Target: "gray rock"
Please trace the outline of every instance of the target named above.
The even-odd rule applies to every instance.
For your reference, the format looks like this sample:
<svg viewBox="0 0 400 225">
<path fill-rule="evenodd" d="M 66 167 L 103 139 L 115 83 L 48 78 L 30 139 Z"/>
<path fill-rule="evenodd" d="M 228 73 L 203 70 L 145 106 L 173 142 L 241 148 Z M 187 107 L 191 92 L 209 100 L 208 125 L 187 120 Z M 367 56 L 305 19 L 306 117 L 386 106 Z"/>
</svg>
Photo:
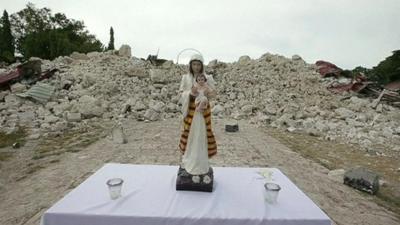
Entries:
<svg viewBox="0 0 400 225">
<path fill-rule="evenodd" d="M 250 60 L 251 62 L 251 58 L 249 56 L 245 55 L 243 56 L 241 56 L 238 61 L 239 65 L 244 65 L 247 64 Z"/>
<path fill-rule="evenodd" d="M 81 84 L 83 88 L 87 88 L 91 86 L 96 83 L 97 79 L 96 80 L 96 76 L 95 74 L 87 73 L 88 74 L 84 74 L 83 79 Z"/>
<path fill-rule="evenodd" d="M 147 109 L 146 105 L 141 101 L 137 101 L 134 107 L 132 108 L 136 111 L 141 111 Z"/>
<path fill-rule="evenodd" d="M 168 103 L 166 107 L 168 113 L 169 112 L 178 112 L 179 110 L 179 108 L 176 104 L 172 103 Z"/>
<path fill-rule="evenodd" d="M 278 111 L 277 107 L 276 107 L 273 105 L 266 105 L 263 111 L 264 112 L 270 115 L 276 115 Z"/>
<path fill-rule="evenodd" d="M 167 60 L 169 61 L 165 61 L 162 65 L 163 68 L 166 69 L 171 69 L 174 65 L 173 61 L 171 60 Z"/>
<path fill-rule="evenodd" d="M 322 133 L 316 129 L 314 128 L 307 128 L 309 129 L 305 129 L 306 133 L 310 135 L 310 136 L 314 136 L 317 137 L 322 135 Z"/>
<path fill-rule="evenodd" d="M 20 106 L 23 102 L 24 101 L 23 99 L 19 97 L 14 94 L 9 94 L 4 97 L 4 102 L 5 100 L 6 105 L 16 107 Z"/>
<path fill-rule="evenodd" d="M 100 52 L 90 52 L 86 54 L 89 58 L 94 58 L 102 56 L 102 53 Z"/>
<path fill-rule="evenodd" d="M 89 58 L 86 54 L 75 52 L 74 52 L 70 55 L 70 59 L 71 58 L 75 60 L 88 60 Z"/>
<path fill-rule="evenodd" d="M 119 56 L 121 56 L 129 58 L 131 57 L 131 48 L 130 46 L 125 44 L 126 45 L 122 45 L 119 50 L 118 53 Z"/>
<path fill-rule="evenodd" d="M 0 102 L 4 101 L 6 95 L 10 94 L 9 93 L 8 91 L 4 91 L 0 92 Z"/>
<path fill-rule="evenodd" d="M 292 60 L 302 60 L 302 58 L 298 55 L 296 54 L 292 56 Z"/>
<path fill-rule="evenodd" d="M 64 64 L 70 64 L 75 60 L 70 57 L 66 56 L 61 56 L 56 59 L 57 60 L 63 63 Z"/>
<path fill-rule="evenodd" d="M 62 116 L 64 113 L 64 112 L 69 110 L 72 106 L 72 105 L 68 103 L 70 102 L 61 102 L 60 104 L 54 105 L 52 108 L 52 112 L 53 110 L 54 115 L 58 116 Z"/>
<path fill-rule="evenodd" d="M 165 84 L 161 83 L 155 83 L 154 82 L 153 87 L 157 89 L 161 89 L 165 88 Z"/>
<path fill-rule="evenodd" d="M 56 122 L 52 127 L 51 125 L 51 129 L 50 127 L 51 131 L 56 132 L 61 132 L 67 130 L 68 126 L 68 123 L 65 121 L 58 121 L 60 122 Z"/>
<path fill-rule="evenodd" d="M 355 113 L 351 110 L 344 108 L 339 108 L 335 110 L 336 115 L 337 114 L 340 119 L 353 118 L 355 115 Z"/>
<path fill-rule="evenodd" d="M 132 110 L 134 107 L 136 103 L 136 99 L 132 98 L 129 98 L 122 107 L 121 112 L 123 114 L 129 112 L 127 111 L 132 111 Z"/>
<path fill-rule="evenodd" d="M 378 104 L 378 106 L 376 108 L 376 112 L 382 113 L 383 111 L 383 105 L 382 104 Z"/>
<path fill-rule="evenodd" d="M 101 101 L 93 97 L 86 95 L 85 95 L 80 98 L 78 103 L 77 106 L 78 112 L 80 112 L 84 118 L 101 117 L 104 112 L 104 110 L 101 106 Z"/>
<path fill-rule="evenodd" d="M 275 121 L 274 122 L 277 126 L 278 127 L 295 127 L 295 121 L 293 120 L 294 116 L 291 114 L 284 114 Z"/>
<path fill-rule="evenodd" d="M 251 114 L 253 109 L 253 106 L 251 105 L 244 105 L 241 109 L 243 113 L 247 114 Z"/>
<path fill-rule="evenodd" d="M 148 109 L 148 111 L 147 109 L 144 115 L 144 118 L 151 121 L 155 121 L 160 119 L 160 113 L 159 113 L 152 109 Z"/>
<path fill-rule="evenodd" d="M 350 103 L 348 107 L 352 110 L 357 112 L 361 112 L 366 110 L 369 107 L 366 107 L 370 104 L 369 100 L 365 99 L 362 99 L 356 96 L 352 96 L 350 99 Z"/>
<path fill-rule="evenodd" d="M 32 111 L 25 111 L 27 112 L 22 112 L 18 113 L 18 116 L 20 123 L 27 124 L 32 123 L 35 119 L 35 113 Z"/>
<path fill-rule="evenodd" d="M 151 100 L 149 104 L 149 108 L 154 110 L 155 111 L 159 113 L 164 111 L 165 105 L 163 102 L 159 101 L 157 101 Z"/>
<path fill-rule="evenodd" d="M 112 138 L 114 143 L 123 144 L 127 143 L 127 139 L 122 126 L 117 126 L 119 127 L 115 127 L 112 131 Z"/>
<path fill-rule="evenodd" d="M 11 86 L 10 88 L 12 93 L 20 93 L 26 90 L 26 88 L 27 90 L 26 85 L 20 83 L 16 83 L 12 85 Z"/>
<path fill-rule="evenodd" d="M 384 137 L 389 139 L 390 140 L 392 139 L 393 135 L 393 130 L 389 127 L 384 127 L 382 130 L 382 136 L 384 136 Z"/>
<path fill-rule="evenodd" d="M 344 178 L 345 170 L 343 169 L 339 169 L 335 170 L 332 170 L 328 172 L 328 177 L 331 179 L 340 183 L 342 183 Z"/>
<path fill-rule="evenodd" d="M 69 112 L 66 114 L 66 118 L 68 122 L 80 122 L 82 120 L 82 116 L 81 113 L 73 113 Z"/>
<path fill-rule="evenodd" d="M 224 110 L 225 110 L 223 106 L 219 105 L 215 105 L 212 109 L 212 111 L 211 109 L 213 115 L 216 115 L 222 112 L 224 112 Z"/>
<path fill-rule="evenodd" d="M 318 120 L 314 125 L 315 129 L 317 129 L 319 131 L 324 133 L 328 131 L 329 129 L 329 128 L 325 123 L 324 125 L 323 121 Z"/>
<path fill-rule="evenodd" d="M 53 115 L 49 115 L 44 118 L 44 122 L 49 123 L 54 123 L 60 120 L 60 118 Z"/>
<path fill-rule="evenodd" d="M 345 172 L 344 177 L 344 184 L 348 185 L 359 190 L 367 192 L 371 194 L 375 194 L 378 192 L 379 188 L 379 175 L 361 167 L 357 167 L 349 170 Z"/>
<path fill-rule="evenodd" d="M 26 138 L 29 140 L 35 140 L 39 139 L 41 135 L 39 134 L 41 133 L 34 133 L 30 135 Z"/>
<path fill-rule="evenodd" d="M 143 68 L 140 68 L 132 67 L 125 70 L 125 75 L 129 76 L 130 77 L 135 77 L 142 78 L 147 77 L 149 76 L 149 72 Z"/>
<path fill-rule="evenodd" d="M 215 59 L 211 61 L 210 61 L 207 66 L 211 68 L 212 68 L 216 66 L 217 66 L 218 62 L 218 61 L 219 60 Z"/>
<path fill-rule="evenodd" d="M 168 79 L 167 78 L 167 70 L 161 69 L 150 69 L 150 78 L 153 83 L 167 83 Z"/>
</svg>

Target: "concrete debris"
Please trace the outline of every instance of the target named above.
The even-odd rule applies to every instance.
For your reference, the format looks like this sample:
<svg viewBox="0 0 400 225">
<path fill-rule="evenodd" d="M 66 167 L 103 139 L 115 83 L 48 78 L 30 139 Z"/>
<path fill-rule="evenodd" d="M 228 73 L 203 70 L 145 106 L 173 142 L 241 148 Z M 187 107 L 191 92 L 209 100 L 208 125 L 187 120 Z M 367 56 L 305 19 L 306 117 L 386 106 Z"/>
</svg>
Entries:
<svg viewBox="0 0 400 225">
<path fill-rule="evenodd" d="M 206 67 L 206 71 L 211 71 L 216 82 L 218 95 L 210 101 L 214 118 L 245 119 L 260 126 L 271 126 L 291 132 L 301 132 L 327 140 L 341 141 L 345 143 L 357 143 L 364 149 L 373 149 L 377 144 L 392 151 L 400 151 L 400 116 L 399 109 L 387 104 L 384 100 L 387 90 L 379 100 L 380 91 L 375 98 L 362 98 L 355 93 L 346 91 L 335 95 L 328 88 L 336 78 L 327 76 L 322 78 L 317 71 L 318 65 L 306 63 L 298 54 L 288 58 L 278 55 L 267 53 L 255 60 L 247 56 L 241 56 L 237 62 L 229 63 L 212 60 Z M 22 79 L 12 84 L 10 90 L 0 91 L 0 126 L 6 130 L 13 130 L 19 123 L 25 123 L 39 134 L 68 129 L 77 126 L 86 126 L 87 122 L 100 123 L 104 121 L 115 121 L 121 118 L 143 121 L 152 121 L 173 118 L 181 118 L 181 106 L 178 89 L 182 75 L 187 72 L 182 65 L 176 65 L 169 61 L 155 65 L 149 60 L 132 57 L 129 46 L 122 46 L 119 51 L 95 52 L 84 54 L 74 52 L 71 56 L 59 57 L 52 61 L 36 59 L 35 65 L 41 64 L 40 71 L 49 71 L 53 68 L 58 68 L 52 75 L 37 84 L 49 87 L 43 94 L 26 94 L 35 87 Z M 25 96 L 39 99 L 45 104 L 40 104 L 18 97 L 25 92 Z M 333 66 L 326 74 L 334 74 L 339 70 Z M 15 66 L 11 66 L 2 71 L 12 71 Z M 344 85 L 350 81 L 346 78 Z"/>
</svg>

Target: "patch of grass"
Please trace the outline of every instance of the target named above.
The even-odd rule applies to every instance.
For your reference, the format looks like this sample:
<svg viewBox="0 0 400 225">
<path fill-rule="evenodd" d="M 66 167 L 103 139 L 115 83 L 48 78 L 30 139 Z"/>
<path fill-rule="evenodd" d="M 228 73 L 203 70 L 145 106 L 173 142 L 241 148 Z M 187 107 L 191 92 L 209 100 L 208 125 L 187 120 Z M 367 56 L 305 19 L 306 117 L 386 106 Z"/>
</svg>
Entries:
<svg viewBox="0 0 400 225">
<path fill-rule="evenodd" d="M 101 138 L 99 134 L 100 130 L 93 127 L 93 131 L 89 132 L 86 130 L 81 130 L 69 131 L 60 136 L 49 137 L 43 140 L 38 144 L 34 150 L 34 156 L 31 158 L 35 160 L 50 156 L 58 155 L 62 154 L 66 152 L 78 152 L 95 142 Z"/>
<path fill-rule="evenodd" d="M 380 205 L 388 208 L 392 211 L 396 213 L 397 213 L 399 220 L 400 218 L 400 196 L 395 197 L 390 194 L 392 192 L 388 191 L 386 191 L 383 187 L 377 194 L 378 200 L 377 198 L 376 203 Z"/>
<path fill-rule="evenodd" d="M 10 152 L 0 152 L 0 161 L 5 161 L 6 160 L 12 156 L 12 153 Z"/>
<path fill-rule="evenodd" d="M 22 146 L 25 142 L 24 138 L 27 136 L 25 129 L 21 127 L 19 127 L 16 131 L 9 134 L 8 134 L 4 132 L 0 131 L 0 148 L 5 148 L 3 147 L 12 146 L 13 143 L 19 142 Z"/>
<path fill-rule="evenodd" d="M 396 213 L 400 219 L 400 182 L 399 178 L 400 174 L 397 170 L 400 166 L 398 158 L 386 156 L 373 156 L 368 154 L 356 145 L 344 144 L 334 141 L 321 140 L 320 138 L 300 133 L 290 133 L 279 129 L 267 128 L 268 134 L 280 141 L 280 142 L 299 154 L 320 164 L 329 170 L 342 169 L 347 169 L 358 166 L 366 168 L 379 174 L 383 180 L 387 181 L 387 186 L 381 186 L 376 196 L 372 198 L 376 203 Z"/>
<path fill-rule="evenodd" d="M 57 163 L 61 161 L 59 159 L 55 159 L 48 162 L 51 163 Z"/>
<path fill-rule="evenodd" d="M 27 174 L 32 174 L 41 169 L 45 168 L 45 167 L 40 165 L 36 165 L 32 167 L 29 167 L 26 173 Z"/>
</svg>

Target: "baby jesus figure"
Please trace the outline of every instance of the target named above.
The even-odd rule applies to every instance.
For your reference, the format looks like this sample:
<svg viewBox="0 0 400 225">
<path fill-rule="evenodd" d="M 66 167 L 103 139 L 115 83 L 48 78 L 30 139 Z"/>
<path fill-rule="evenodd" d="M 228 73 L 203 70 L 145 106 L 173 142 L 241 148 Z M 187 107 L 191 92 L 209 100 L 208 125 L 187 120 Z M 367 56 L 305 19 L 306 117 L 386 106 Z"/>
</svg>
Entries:
<svg viewBox="0 0 400 225">
<path fill-rule="evenodd" d="M 196 82 L 194 86 L 196 89 L 198 93 L 198 94 L 195 99 L 196 111 L 201 112 L 203 112 L 207 107 L 208 103 L 208 99 L 206 96 L 208 91 L 209 93 L 210 89 L 208 83 L 207 85 L 207 80 L 204 74 L 203 74 L 196 76 Z"/>
</svg>

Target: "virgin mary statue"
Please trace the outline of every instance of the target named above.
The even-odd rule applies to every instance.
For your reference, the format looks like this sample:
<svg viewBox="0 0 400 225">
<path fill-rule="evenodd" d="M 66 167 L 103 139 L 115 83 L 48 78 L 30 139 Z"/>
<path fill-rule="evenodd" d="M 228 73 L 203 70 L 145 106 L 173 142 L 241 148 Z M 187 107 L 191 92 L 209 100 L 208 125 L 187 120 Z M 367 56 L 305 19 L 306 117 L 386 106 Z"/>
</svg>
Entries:
<svg viewBox="0 0 400 225">
<path fill-rule="evenodd" d="M 208 100 L 216 97 L 215 81 L 212 76 L 204 73 L 204 61 L 202 55 L 196 54 L 191 57 L 189 64 L 189 73 L 182 76 L 180 87 L 181 98 L 183 119 L 181 135 L 179 145 L 179 149 L 182 154 L 181 164 L 178 172 L 176 189 L 181 190 L 204 191 L 211 192 L 213 187 L 213 171 L 209 164 L 209 159 L 217 153 L 217 144 L 211 126 L 211 110 L 209 102 L 204 110 L 196 110 L 195 100 L 200 94 L 204 95 Z M 199 76 L 205 76 L 208 88 L 201 92 L 195 78 Z"/>
</svg>

